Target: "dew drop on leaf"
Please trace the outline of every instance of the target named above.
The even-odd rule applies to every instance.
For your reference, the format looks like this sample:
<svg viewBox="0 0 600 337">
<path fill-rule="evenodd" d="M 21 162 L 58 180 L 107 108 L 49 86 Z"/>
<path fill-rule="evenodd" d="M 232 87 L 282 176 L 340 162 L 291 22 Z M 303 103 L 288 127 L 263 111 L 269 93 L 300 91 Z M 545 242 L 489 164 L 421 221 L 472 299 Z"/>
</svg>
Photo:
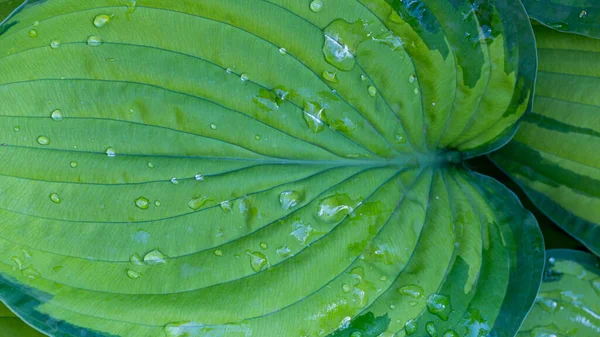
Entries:
<svg viewBox="0 0 600 337">
<path fill-rule="evenodd" d="M 399 294 L 403 296 L 407 296 L 416 299 L 422 298 L 424 292 L 423 288 L 417 285 L 413 284 L 405 286 L 404 286 L 398 289 Z"/>
<path fill-rule="evenodd" d="M 148 168 L 154 168 L 154 164 L 152 162 L 148 162 L 147 165 Z"/>
<path fill-rule="evenodd" d="M 581 10 L 579 14 L 579 18 L 583 18 L 582 19 L 586 17 L 587 17 L 588 14 L 586 10 Z"/>
<path fill-rule="evenodd" d="M 126 274 L 127 272 L 127 276 L 131 279 L 137 279 L 141 276 L 140 273 L 137 272 L 131 269 L 127 269 Z"/>
<path fill-rule="evenodd" d="M 135 265 L 142 265 L 142 260 L 140 256 L 136 253 L 135 253 L 131 255 L 129 260 L 130 260 L 131 263 Z"/>
<path fill-rule="evenodd" d="M 211 199 L 205 196 L 201 196 L 201 197 L 194 198 L 189 201 L 188 203 L 188 207 L 195 211 L 198 210 L 205 204 L 209 201 L 211 200 Z"/>
<path fill-rule="evenodd" d="M 37 279 L 41 277 L 41 273 L 32 267 L 29 267 L 22 270 L 22 275 L 27 278 L 32 279 Z"/>
<path fill-rule="evenodd" d="M 352 286 L 348 284 L 344 283 L 342 286 L 342 290 L 344 293 L 348 293 L 352 290 Z"/>
<path fill-rule="evenodd" d="M 450 299 L 446 296 L 438 294 L 431 294 L 427 299 L 427 307 L 429 312 L 439 317 L 445 321 L 447 320 L 451 311 Z"/>
<path fill-rule="evenodd" d="M 200 181 L 204 181 L 204 176 L 201 174 L 196 174 L 195 176 L 195 180 Z"/>
<path fill-rule="evenodd" d="M 57 121 L 62 121 L 63 119 L 62 111 L 58 109 L 52 112 L 51 115 L 52 120 Z"/>
<path fill-rule="evenodd" d="M 375 97 L 377 94 L 377 89 L 373 86 L 369 86 L 368 89 L 368 93 L 371 97 Z"/>
<path fill-rule="evenodd" d="M 74 161 L 73 160 L 70 164 L 71 169 L 72 168 L 76 168 L 78 166 L 78 162 Z"/>
<path fill-rule="evenodd" d="M 96 16 L 93 21 L 94 26 L 101 28 L 108 24 L 110 22 L 111 18 L 109 15 L 104 14 L 100 14 Z"/>
<path fill-rule="evenodd" d="M 287 55 L 287 52 L 286 48 L 279 48 L 279 51 L 281 55 Z"/>
<path fill-rule="evenodd" d="M 544 310 L 548 312 L 554 312 L 558 309 L 558 305 L 557 301 L 554 300 L 549 298 L 545 298 L 539 295 L 537 299 L 536 297 L 536 304 L 538 305 Z"/>
<path fill-rule="evenodd" d="M 296 191 L 289 190 L 280 193 L 279 200 L 281 206 L 284 210 L 288 210 L 293 208 L 297 206 L 301 200 L 302 196 L 300 192 Z"/>
<path fill-rule="evenodd" d="M 13 129 L 13 131 L 18 132 L 20 131 L 20 126 L 15 126 Z"/>
<path fill-rule="evenodd" d="M 50 194 L 50 200 L 55 203 L 57 204 L 61 202 L 59 195 L 57 193 L 54 193 Z"/>
<path fill-rule="evenodd" d="M 414 334 L 417 330 L 418 326 L 417 325 L 416 320 L 412 319 L 410 320 L 408 320 L 405 325 L 405 329 L 407 334 L 410 335 Z"/>
<path fill-rule="evenodd" d="M 92 35 L 94 36 L 89 36 L 87 40 L 87 45 L 94 47 L 100 46 L 103 42 L 102 38 L 98 36 Z"/>
<path fill-rule="evenodd" d="M 312 132 L 317 133 L 323 131 L 324 127 L 324 122 L 326 118 L 325 110 L 320 104 L 306 101 L 304 105 L 303 117 L 309 128 Z"/>
<path fill-rule="evenodd" d="M 443 337 L 459 337 L 459 335 L 453 330 L 448 330 L 444 333 Z"/>
<path fill-rule="evenodd" d="M 105 152 L 106 153 L 108 157 L 115 157 L 116 155 L 116 150 L 114 148 L 110 147 L 106 149 Z"/>
<path fill-rule="evenodd" d="M 291 250 L 286 246 L 282 246 L 278 248 L 277 248 L 276 252 L 279 256 L 283 258 L 287 257 L 291 255 Z"/>
<path fill-rule="evenodd" d="M 219 257 L 223 256 L 223 251 L 218 249 L 214 251 L 214 255 Z"/>
<path fill-rule="evenodd" d="M 323 0 L 313 0 L 310 4 L 310 10 L 316 13 L 322 10 L 322 9 L 324 5 Z"/>
<path fill-rule="evenodd" d="M 217 129 L 217 125 L 213 123 L 210 124 L 211 129 L 216 130 Z"/>
<path fill-rule="evenodd" d="M 232 212 L 233 211 L 233 207 L 231 202 L 229 201 L 224 201 L 220 203 L 220 206 L 222 210 L 225 214 L 228 214 Z"/>
<path fill-rule="evenodd" d="M 415 82 L 417 78 L 415 74 L 411 74 L 409 77 L 409 83 L 413 83 Z"/>
<path fill-rule="evenodd" d="M 303 245 L 305 245 L 308 240 L 309 237 L 313 231 L 312 227 L 309 225 L 307 225 L 300 221 L 297 221 L 292 224 L 293 231 L 289 234 L 294 237 Z"/>
<path fill-rule="evenodd" d="M 175 184 L 179 184 L 179 182 L 177 178 L 176 177 L 172 177 L 174 178 L 170 178 L 172 179 L 170 180 L 172 184 L 177 185 Z"/>
<path fill-rule="evenodd" d="M 243 82 L 247 82 L 249 80 L 249 76 L 246 74 L 241 74 L 240 76 L 240 80 Z"/>
<path fill-rule="evenodd" d="M 337 194 L 324 199 L 319 203 L 317 211 L 317 217 L 324 222 L 331 224 L 339 222 L 347 216 L 353 211 L 353 207 L 351 205 L 353 202 L 351 198 L 346 194 Z"/>
<path fill-rule="evenodd" d="M 350 336 L 351 337 L 363 337 L 363 334 L 362 333 L 358 331 L 355 331 L 351 333 Z"/>
<path fill-rule="evenodd" d="M 52 40 L 50 43 L 50 47 L 53 49 L 57 49 L 61 46 L 59 45 L 61 44 L 59 40 Z"/>
<path fill-rule="evenodd" d="M 149 207 L 150 203 L 149 199 L 146 198 L 142 196 L 141 196 L 135 200 L 135 205 L 139 208 L 143 210 L 147 210 Z"/>
<path fill-rule="evenodd" d="M 431 337 L 436 337 L 437 335 L 437 329 L 434 323 L 433 322 L 430 322 L 426 323 L 426 328 L 427 334 Z"/>
<path fill-rule="evenodd" d="M 253 252 L 247 251 L 246 254 L 249 258 L 251 267 L 255 272 L 258 272 L 264 269 L 269 267 L 269 263 L 267 258 L 263 253 L 257 252 Z"/>
<path fill-rule="evenodd" d="M 159 200 L 155 200 L 154 203 L 154 204 L 156 207 L 160 207 L 161 206 L 161 202 Z"/>
<path fill-rule="evenodd" d="M 144 263 L 148 265 L 156 265 L 165 264 L 167 263 L 166 258 L 166 257 L 162 252 L 157 249 L 154 249 L 146 254 L 143 259 Z"/>
<path fill-rule="evenodd" d="M 31 29 L 28 34 L 30 38 L 36 38 L 38 35 L 38 31 L 35 29 Z"/>
<path fill-rule="evenodd" d="M 44 136 L 40 136 L 37 138 L 37 142 L 41 145 L 49 145 L 50 143 L 50 139 L 48 137 Z"/>
<path fill-rule="evenodd" d="M 337 79 L 337 75 L 336 72 L 328 70 L 324 70 L 322 74 L 323 79 L 324 79 L 329 82 L 333 83 L 337 83 L 340 81 Z"/>
</svg>

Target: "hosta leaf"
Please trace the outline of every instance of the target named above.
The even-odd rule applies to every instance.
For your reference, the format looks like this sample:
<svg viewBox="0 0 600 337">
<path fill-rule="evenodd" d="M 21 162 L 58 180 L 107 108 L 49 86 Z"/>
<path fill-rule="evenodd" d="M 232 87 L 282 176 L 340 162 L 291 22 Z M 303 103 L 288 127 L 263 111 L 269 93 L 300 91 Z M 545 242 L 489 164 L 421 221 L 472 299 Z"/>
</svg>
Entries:
<svg viewBox="0 0 600 337">
<path fill-rule="evenodd" d="M 547 252 L 548 260 L 545 273 L 544 280 L 534 306 L 523 325 L 517 337 L 557 336 L 584 337 L 600 335 L 600 260 L 595 256 L 578 251 L 566 250 L 551 250 Z"/>
<path fill-rule="evenodd" d="M 491 157 L 525 190 L 532 200 L 542 211 L 596 254 L 600 254 L 600 156 L 597 151 L 600 146 L 600 81 L 600 40 L 574 35 L 564 34 L 539 26 L 535 31 L 538 43 L 539 57 L 539 72 L 533 113 L 526 116 L 515 139 Z"/>
<path fill-rule="evenodd" d="M 0 301 L 0 333 L 2 337 L 40 337 L 45 336 L 36 330 L 32 328 L 15 315 Z"/>
<path fill-rule="evenodd" d="M 596 0 L 522 0 L 525 6 L 529 15 L 534 19 L 553 29 L 565 32 L 574 33 L 596 38 L 600 38 L 600 3 Z"/>
<path fill-rule="evenodd" d="M 536 63 L 533 35 L 522 5 L 513 1 L 476 2 L 435 0 L 418 2 L 326 0 L 81 1 L 51 0 L 30 2 L 6 22 L 0 40 L 0 115 L 2 119 L 0 160 L 0 297 L 30 324 L 54 336 L 213 336 L 389 336 L 396 333 L 487 334 L 513 337 L 534 300 L 541 277 L 543 258 L 542 241 L 536 222 L 509 191 L 495 181 L 454 166 L 463 158 L 485 153 L 505 143 L 530 104 Z"/>
</svg>

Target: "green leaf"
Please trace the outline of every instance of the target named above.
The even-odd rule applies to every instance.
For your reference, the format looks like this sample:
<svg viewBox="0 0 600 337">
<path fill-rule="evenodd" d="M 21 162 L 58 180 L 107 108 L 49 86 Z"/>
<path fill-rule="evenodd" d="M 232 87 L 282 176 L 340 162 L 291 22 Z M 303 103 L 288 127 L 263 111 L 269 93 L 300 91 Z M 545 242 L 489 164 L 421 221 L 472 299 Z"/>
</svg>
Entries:
<svg viewBox="0 0 600 337">
<path fill-rule="evenodd" d="M 600 98 L 597 94 L 600 89 L 600 40 L 560 33 L 540 26 L 535 29 L 539 53 L 539 69 L 533 113 L 526 115 L 514 140 L 490 157 L 518 183 L 537 206 L 549 217 L 589 248 L 593 252 L 600 256 L 600 156 L 598 150 L 600 143 Z"/>
<path fill-rule="evenodd" d="M 32 326 L 54 336 L 201 337 L 296 336 L 385 336 L 409 332 L 419 336 L 435 328 L 441 335 L 488 334 L 513 337 L 533 302 L 541 279 L 544 251 L 537 222 L 501 184 L 457 166 L 461 159 L 485 153 L 508 141 L 521 117 L 529 108 L 536 68 L 535 48 L 529 20 L 520 3 L 499 1 L 474 6 L 468 1 L 433 0 L 416 3 L 376 0 L 352 1 L 217 0 L 187 1 L 52 0 L 31 2 L 7 21 L 0 39 L 0 119 L 0 233 L 0 298 Z"/>
<path fill-rule="evenodd" d="M 596 336 L 600 334 L 600 261 L 597 257 L 580 251 L 566 250 L 551 250 L 547 252 L 548 258 L 544 280 L 534 306 L 527 318 L 517 337 L 544 336 L 558 336 L 581 337 Z"/>
<path fill-rule="evenodd" d="M 2 334 L 2 337 L 39 337 L 46 336 L 29 326 L 19 318 L 12 312 L 0 301 L 0 330 Z"/>
<path fill-rule="evenodd" d="M 553 29 L 564 32 L 579 34 L 591 37 L 600 38 L 600 3 L 596 0 L 522 0 L 529 15 L 537 21 Z"/>
</svg>

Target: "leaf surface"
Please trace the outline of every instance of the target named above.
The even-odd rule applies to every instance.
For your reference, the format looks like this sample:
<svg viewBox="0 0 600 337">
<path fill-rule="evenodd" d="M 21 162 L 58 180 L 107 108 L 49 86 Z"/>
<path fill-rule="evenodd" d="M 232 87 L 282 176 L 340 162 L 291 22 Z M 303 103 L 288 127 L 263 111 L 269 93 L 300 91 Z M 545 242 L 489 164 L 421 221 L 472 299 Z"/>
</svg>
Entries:
<svg viewBox="0 0 600 337">
<path fill-rule="evenodd" d="M 3 337 L 40 337 L 45 336 L 28 325 L 7 308 L 4 304 L 0 302 L 0 330 Z"/>
<path fill-rule="evenodd" d="M 539 54 L 539 70 L 536 88 L 535 105 L 532 113 L 525 116 L 516 137 L 508 145 L 492 155 L 492 159 L 512 177 L 521 186 L 536 205 L 559 225 L 598 255 L 600 251 L 600 156 L 597 151 L 600 146 L 600 92 L 600 40 L 569 34 L 562 34 L 538 25 L 535 29 Z"/>
<path fill-rule="evenodd" d="M 463 158 L 483 154 L 505 143 L 530 105 L 536 63 L 529 21 L 520 3 L 499 1 L 472 6 L 470 2 L 427 1 L 416 3 L 377 0 L 363 1 L 79 1 L 32 1 L 7 21 L 0 39 L 0 94 L 2 123 L 0 157 L 0 252 L 0 297 L 29 323 L 52 336 L 205 337 L 294 336 L 384 336 L 433 333 L 514 335 L 533 302 L 540 281 L 543 261 L 542 239 L 535 221 L 508 190 L 495 181 L 454 165 Z"/>
<path fill-rule="evenodd" d="M 559 31 L 584 35 L 590 37 L 600 38 L 600 3 L 595 0 L 523 0 L 526 9 L 531 18 L 551 28 Z"/>
</svg>

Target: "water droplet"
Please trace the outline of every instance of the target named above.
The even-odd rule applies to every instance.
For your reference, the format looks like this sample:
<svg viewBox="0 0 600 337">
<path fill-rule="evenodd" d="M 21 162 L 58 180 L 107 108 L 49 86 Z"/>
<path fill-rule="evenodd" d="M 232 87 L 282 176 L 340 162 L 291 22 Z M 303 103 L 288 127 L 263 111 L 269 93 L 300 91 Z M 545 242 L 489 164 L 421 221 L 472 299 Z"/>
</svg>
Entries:
<svg viewBox="0 0 600 337">
<path fill-rule="evenodd" d="M 133 270 L 129 269 L 127 269 L 126 274 L 127 272 L 127 276 L 131 279 L 137 279 L 141 276 L 140 273 L 137 272 Z"/>
<path fill-rule="evenodd" d="M 217 128 L 216 124 L 212 123 L 210 125 L 211 129 L 216 130 Z"/>
<path fill-rule="evenodd" d="M 152 162 L 148 162 L 147 165 L 148 168 L 154 168 L 154 164 Z"/>
<path fill-rule="evenodd" d="M 11 259 L 15 264 L 17 270 L 23 270 L 25 267 L 21 259 L 15 256 L 14 255 Z"/>
<path fill-rule="evenodd" d="M 154 265 L 165 264 L 167 263 L 165 255 L 157 249 L 154 249 L 146 254 L 143 259 L 144 263 L 148 265 Z"/>
<path fill-rule="evenodd" d="M 57 109 L 52 112 L 51 115 L 52 120 L 57 121 L 62 121 L 63 119 L 62 111 Z"/>
<path fill-rule="evenodd" d="M 261 139 L 261 136 L 257 134 L 255 136 L 255 140 L 257 140 L 257 141 Z"/>
<path fill-rule="evenodd" d="M 110 147 L 106 149 L 105 152 L 106 153 L 108 157 L 115 157 L 116 155 L 116 150 L 114 148 Z"/>
<path fill-rule="evenodd" d="M 142 196 L 141 196 L 135 200 L 135 205 L 139 208 L 143 210 L 147 210 L 149 208 L 150 202 L 148 199 Z"/>
<path fill-rule="evenodd" d="M 135 0 L 129 0 L 129 3 L 127 5 L 127 10 L 126 14 L 132 14 L 136 11 L 137 7 L 137 1 Z"/>
<path fill-rule="evenodd" d="M 392 304 L 389 306 L 390 310 L 395 310 L 396 308 L 396 306 Z"/>
<path fill-rule="evenodd" d="M 201 196 L 201 197 L 194 198 L 189 201 L 188 204 L 189 208 L 190 208 L 195 211 L 198 210 L 205 204 L 212 199 L 209 198 L 205 196 Z"/>
<path fill-rule="evenodd" d="M 409 83 L 413 83 L 415 82 L 417 78 L 415 74 L 411 74 L 409 77 Z"/>
<path fill-rule="evenodd" d="M 342 290 L 344 293 L 348 293 L 352 290 L 352 286 L 348 284 L 343 284 L 342 286 Z"/>
<path fill-rule="evenodd" d="M 37 279 L 41 277 L 41 276 L 40 272 L 35 269 L 31 267 L 29 267 L 27 268 L 22 270 L 22 275 L 27 278 L 30 279 Z"/>
<path fill-rule="evenodd" d="M 313 0 L 310 4 L 310 10 L 316 13 L 321 11 L 324 5 L 323 1 L 321 0 Z"/>
<path fill-rule="evenodd" d="M 336 194 L 320 201 L 317 211 L 317 217 L 324 222 L 332 224 L 340 221 L 353 212 L 353 207 L 350 205 L 355 202 L 346 194 Z"/>
<path fill-rule="evenodd" d="M 51 201 L 57 204 L 61 202 L 59 195 L 56 193 L 52 193 L 51 195 L 50 193 L 50 197 L 49 195 Z"/>
<path fill-rule="evenodd" d="M 304 246 L 307 242 L 309 237 L 313 231 L 312 227 L 310 225 L 306 225 L 300 221 L 297 221 L 292 224 L 293 231 L 289 234 L 294 237 Z"/>
<path fill-rule="evenodd" d="M 434 323 L 433 322 L 430 322 L 426 323 L 426 330 L 429 336 L 434 337 L 438 336 L 437 335 L 437 329 Z"/>
<path fill-rule="evenodd" d="M 221 257 L 222 255 L 223 257 L 223 251 L 218 249 L 214 251 L 214 255 L 217 256 Z"/>
<path fill-rule="evenodd" d="M 557 260 L 553 257 L 549 257 L 551 258 L 548 258 L 548 262 L 551 266 L 555 265 L 556 261 Z"/>
<path fill-rule="evenodd" d="M 579 14 L 579 18 L 583 18 L 582 19 L 586 17 L 587 17 L 588 14 L 586 10 L 581 10 L 581 12 Z"/>
<path fill-rule="evenodd" d="M 548 298 L 547 298 L 540 297 L 536 298 L 536 303 L 544 310 L 548 312 L 555 312 L 558 308 L 558 304 L 555 300 Z"/>
<path fill-rule="evenodd" d="M 410 335 L 414 334 L 417 330 L 418 327 L 417 324 L 416 320 L 412 319 L 410 320 L 408 320 L 405 325 L 405 329 L 407 334 Z"/>
<path fill-rule="evenodd" d="M 368 93 L 371 97 L 375 97 L 377 94 L 377 89 L 373 86 L 369 86 L 368 89 Z"/>
<path fill-rule="evenodd" d="M 38 35 L 38 31 L 35 29 L 31 29 L 28 34 L 30 38 L 36 38 Z"/>
<path fill-rule="evenodd" d="M 98 36 L 89 36 L 87 40 L 87 45 L 88 45 L 93 47 L 100 46 L 103 42 L 102 38 Z"/>
<path fill-rule="evenodd" d="M 360 76 L 362 77 L 360 77 L 362 81 L 366 81 L 368 79 L 366 75 L 365 77 L 364 73 L 363 75 Z"/>
<path fill-rule="evenodd" d="M 281 55 L 286 55 L 287 53 L 287 52 L 286 48 L 280 48 L 279 51 Z"/>
<path fill-rule="evenodd" d="M 37 138 L 37 142 L 41 145 L 49 145 L 50 143 L 50 139 L 48 137 L 44 136 L 40 136 Z"/>
<path fill-rule="evenodd" d="M 111 18 L 111 16 L 104 14 L 100 14 L 95 17 L 93 21 L 94 26 L 101 28 L 103 27 L 110 22 Z"/>
<path fill-rule="evenodd" d="M 269 263 L 267 257 L 263 254 L 259 252 L 253 252 L 247 251 L 246 254 L 249 258 L 250 260 L 251 268 L 256 272 L 258 272 L 264 269 L 269 267 Z"/>
<path fill-rule="evenodd" d="M 233 210 L 233 206 L 231 202 L 229 201 L 224 201 L 220 203 L 220 206 L 222 210 L 225 214 L 228 214 L 232 212 Z"/>
<path fill-rule="evenodd" d="M 388 280 L 388 277 L 384 275 L 383 274 L 380 278 L 380 281 L 385 282 L 389 281 Z"/>
<path fill-rule="evenodd" d="M 453 330 L 448 330 L 444 333 L 443 337 L 459 337 L 458 333 L 457 333 Z"/>
<path fill-rule="evenodd" d="M 157 199 L 154 203 L 154 204 L 156 207 L 160 207 L 161 206 L 161 202 L 158 200 Z"/>
<path fill-rule="evenodd" d="M 242 82 L 247 82 L 249 80 L 249 76 L 246 74 L 242 74 L 241 73 L 240 78 Z"/>
<path fill-rule="evenodd" d="M 131 255 L 129 260 L 130 260 L 131 263 L 135 265 L 142 265 L 142 260 L 140 256 L 136 253 L 135 253 Z"/>
<path fill-rule="evenodd" d="M 323 79 L 324 79 L 329 82 L 336 83 L 340 82 L 339 81 L 337 78 L 337 73 L 333 71 L 328 70 L 324 70 L 322 74 Z"/>
<path fill-rule="evenodd" d="M 362 333 L 358 331 L 355 331 L 351 333 L 350 336 L 351 337 L 363 337 L 363 334 Z"/>
<path fill-rule="evenodd" d="M 427 307 L 429 312 L 439 317 L 445 321 L 447 320 L 451 311 L 450 299 L 446 296 L 437 294 L 431 294 L 427 299 Z"/>
<path fill-rule="evenodd" d="M 74 161 L 73 161 L 71 162 L 70 163 L 70 167 L 75 168 L 78 166 L 78 162 Z"/>
<path fill-rule="evenodd" d="M 339 19 L 332 22 L 324 31 L 325 40 L 322 51 L 325 58 L 328 63 L 343 71 L 350 71 L 354 66 L 356 62 L 353 53 L 361 42 L 367 39 L 369 35 L 365 28 L 368 25 L 363 21 L 358 19 L 355 23 L 350 23 L 342 19 Z"/>
<path fill-rule="evenodd" d="M 179 184 L 179 182 L 177 178 L 175 177 L 171 178 L 171 183 L 177 185 L 175 184 Z"/>
<path fill-rule="evenodd" d="M 288 210 L 293 208 L 296 207 L 300 202 L 302 197 L 301 192 L 288 190 L 288 191 L 281 192 L 279 196 L 279 201 L 281 205 L 284 210 Z"/>
<path fill-rule="evenodd" d="M 282 246 L 278 248 L 277 248 L 276 252 L 280 257 L 285 258 L 291 255 L 291 250 L 286 246 Z"/>
<path fill-rule="evenodd" d="M 61 44 L 59 40 L 52 40 L 50 43 L 50 47 L 53 49 L 57 49 L 61 46 L 59 45 Z"/>
<path fill-rule="evenodd" d="M 417 88 L 416 87 L 413 91 L 414 94 L 417 95 L 419 94 L 419 89 Z"/>
<path fill-rule="evenodd" d="M 225 70 L 227 74 L 231 74 L 233 71 L 234 70 L 230 68 L 226 68 Z"/>
<path fill-rule="evenodd" d="M 204 181 L 205 179 L 203 175 L 201 174 L 196 174 L 195 176 L 195 180 L 200 181 Z"/>
<path fill-rule="evenodd" d="M 20 130 L 20 126 L 16 126 L 12 129 L 16 132 L 19 132 Z"/>
<path fill-rule="evenodd" d="M 265 242 L 261 242 L 259 245 L 261 249 L 265 250 L 268 249 L 268 244 Z"/>
<path fill-rule="evenodd" d="M 304 105 L 303 117 L 309 128 L 313 132 L 317 133 L 323 131 L 324 127 L 323 123 L 326 118 L 325 114 L 325 110 L 320 104 L 306 101 Z"/>
<path fill-rule="evenodd" d="M 34 27 L 38 27 L 40 23 L 39 21 L 34 21 L 33 24 Z"/>
<path fill-rule="evenodd" d="M 423 288 L 419 286 L 414 284 L 409 284 L 411 285 L 404 286 L 398 289 L 398 292 L 403 296 L 407 296 L 416 299 L 422 298 L 424 292 Z"/>
</svg>

